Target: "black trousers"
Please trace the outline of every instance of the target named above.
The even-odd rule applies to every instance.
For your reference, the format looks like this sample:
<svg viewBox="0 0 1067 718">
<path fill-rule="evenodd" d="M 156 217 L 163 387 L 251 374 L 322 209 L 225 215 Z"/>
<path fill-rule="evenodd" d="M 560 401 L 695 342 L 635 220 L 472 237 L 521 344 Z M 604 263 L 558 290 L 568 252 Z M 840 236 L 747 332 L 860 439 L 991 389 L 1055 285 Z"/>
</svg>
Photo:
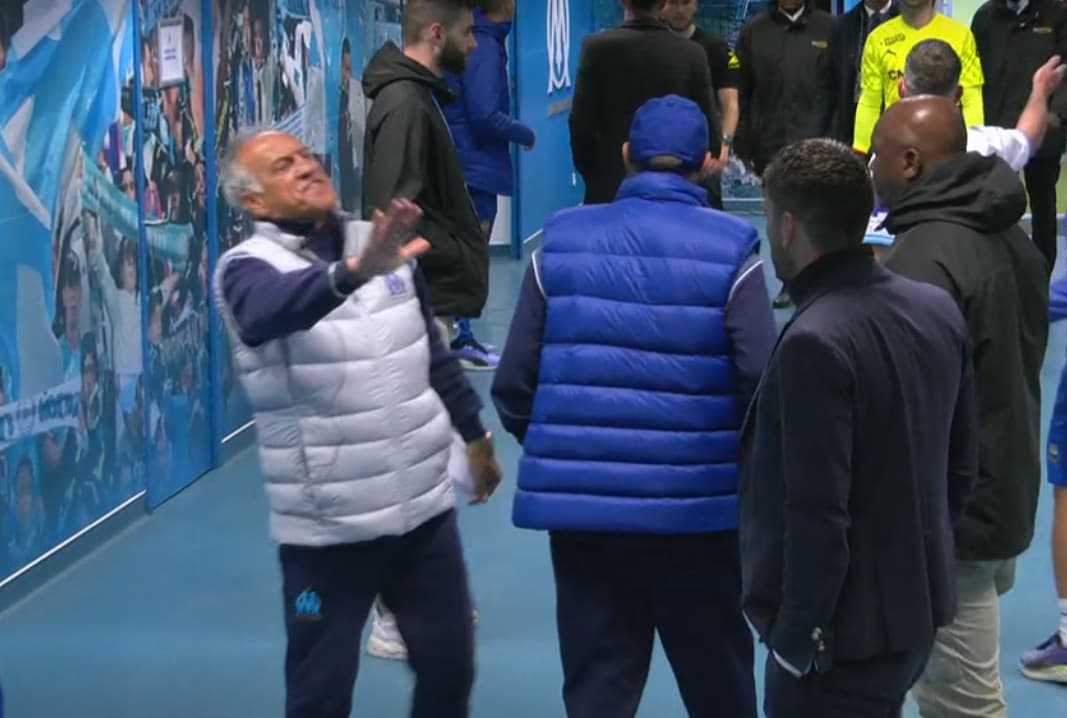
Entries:
<svg viewBox="0 0 1067 718">
<path fill-rule="evenodd" d="M 1050 274 L 1055 264 L 1058 240 L 1057 225 L 1056 188 L 1060 173 L 1060 156 L 1040 157 L 1032 158 L 1023 170 L 1031 211 L 1032 239 L 1048 260 Z"/>
<path fill-rule="evenodd" d="M 933 642 L 931 638 L 931 646 L 915 652 L 888 655 L 861 662 L 836 662 L 826 674 L 809 674 L 799 679 L 782 668 L 770 653 L 766 661 L 764 707 L 766 718 L 900 718 L 905 696 L 924 670 Z"/>
<path fill-rule="evenodd" d="M 665 536 L 554 532 L 550 539 L 557 594 L 557 619 L 564 679 L 563 698 L 569 718 L 631 718 L 636 714 L 648 673 L 657 631 L 688 711 L 693 718 L 756 718 L 756 703 L 753 670 L 753 638 L 741 611 L 738 541 L 735 532 L 689 536 Z"/>
<path fill-rule="evenodd" d="M 380 594 L 396 617 L 416 679 L 411 715 L 415 718 L 462 718 L 468 715 L 469 697 L 474 678 L 473 633 L 470 596 L 454 510 L 450 510 L 403 536 L 358 543 L 322 547 L 280 546 L 288 646 L 286 665 L 286 718 L 348 718 L 352 709 L 352 698 L 361 647 L 360 636 L 376 596 Z"/>
</svg>

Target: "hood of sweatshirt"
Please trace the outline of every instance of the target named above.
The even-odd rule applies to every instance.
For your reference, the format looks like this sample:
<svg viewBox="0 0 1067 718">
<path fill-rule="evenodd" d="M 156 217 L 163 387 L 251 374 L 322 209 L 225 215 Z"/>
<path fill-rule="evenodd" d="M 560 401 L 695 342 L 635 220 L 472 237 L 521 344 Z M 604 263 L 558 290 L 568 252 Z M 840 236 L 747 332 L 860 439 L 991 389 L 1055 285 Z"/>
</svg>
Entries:
<svg viewBox="0 0 1067 718">
<path fill-rule="evenodd" d="M 385 44 L 371 59 L 363 72 L 362 83 L 365 96 L 372 100 L 388 85 L 398 81 L 413 81 L 423 85 L 433 92 L 439 103 L 444 104 L 455 98 L 443 79 L 437 76 L 422 64 L 406 56 L 391 40 Z"/>
<path fill-rule="evenodd" d="M 964 153 L 939 165 L 906 190 L 894 203 L 885 222 L 886 229 L 893 234 L 899 234 L 920 223 L 933 221 L 954 223 L 984 233 L 1000 232 L 1017 223 L 1026 211 L 1027 196 L 1017 174 L 1003 161 L 995 157 L 985 157 L 975 153 Z"/>
</svg>

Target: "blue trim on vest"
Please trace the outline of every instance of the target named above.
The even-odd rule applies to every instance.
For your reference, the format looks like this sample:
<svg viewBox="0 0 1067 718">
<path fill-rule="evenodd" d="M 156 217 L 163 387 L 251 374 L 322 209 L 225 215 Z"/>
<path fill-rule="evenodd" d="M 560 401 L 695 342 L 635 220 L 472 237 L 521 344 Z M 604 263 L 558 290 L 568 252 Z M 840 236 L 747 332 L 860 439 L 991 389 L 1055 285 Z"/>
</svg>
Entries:
<svg viewBox="0 0 1067 718">
<path fill-rule="evenodd" d="M 756 249 L 759 236 L 749 223 L 705 207 L 705 189 L 676 174 L 649 172 L 632 175 L 624 181 L 615 203 L 569 209 L 552 216 L 545 225 L 539 273 L 546 299 L 546 319 L 538 385 L 520 467 L 512 520 L 519 528 L 682 534 L 731 530 L 737 527 L 737 463 L 742 415 L 724 314 L 730 291 L 741 266 Z"/>
</svg>

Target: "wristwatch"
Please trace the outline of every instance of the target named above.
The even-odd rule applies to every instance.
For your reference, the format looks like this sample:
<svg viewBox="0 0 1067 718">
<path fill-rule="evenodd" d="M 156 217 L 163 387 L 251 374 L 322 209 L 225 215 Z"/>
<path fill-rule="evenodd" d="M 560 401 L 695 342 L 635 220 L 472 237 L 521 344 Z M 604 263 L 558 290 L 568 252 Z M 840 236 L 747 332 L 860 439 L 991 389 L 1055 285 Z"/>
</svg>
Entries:
<svg viewBox="0 0 1067 718">
<path fill-rule="evenodd" d="M 727 146 L 731 146 L 735 137 L 731 134 L 722 134 L 722 143 Z"/>
</svg>

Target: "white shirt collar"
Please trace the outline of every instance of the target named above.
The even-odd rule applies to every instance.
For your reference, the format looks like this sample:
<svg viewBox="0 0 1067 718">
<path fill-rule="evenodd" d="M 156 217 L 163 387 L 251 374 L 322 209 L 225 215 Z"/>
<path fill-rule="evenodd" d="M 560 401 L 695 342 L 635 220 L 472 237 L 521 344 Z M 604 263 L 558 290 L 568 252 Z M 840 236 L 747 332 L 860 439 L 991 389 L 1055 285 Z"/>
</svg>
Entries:
<svg viewBox="0 0 1067 718">
<path fill-rule="evenodd" d="M 873 10 L 868 6 L 864 3 L 864 8 L 866 11 L 868 17 L 870 17 L 877 13 L 881 14 L 886 12 L 890 9 L 893 0 L 887 0 L 881 8 L 877 10 Z M 1024 2 L 1027 0 L 1023 0 Z"/>
</svg>

